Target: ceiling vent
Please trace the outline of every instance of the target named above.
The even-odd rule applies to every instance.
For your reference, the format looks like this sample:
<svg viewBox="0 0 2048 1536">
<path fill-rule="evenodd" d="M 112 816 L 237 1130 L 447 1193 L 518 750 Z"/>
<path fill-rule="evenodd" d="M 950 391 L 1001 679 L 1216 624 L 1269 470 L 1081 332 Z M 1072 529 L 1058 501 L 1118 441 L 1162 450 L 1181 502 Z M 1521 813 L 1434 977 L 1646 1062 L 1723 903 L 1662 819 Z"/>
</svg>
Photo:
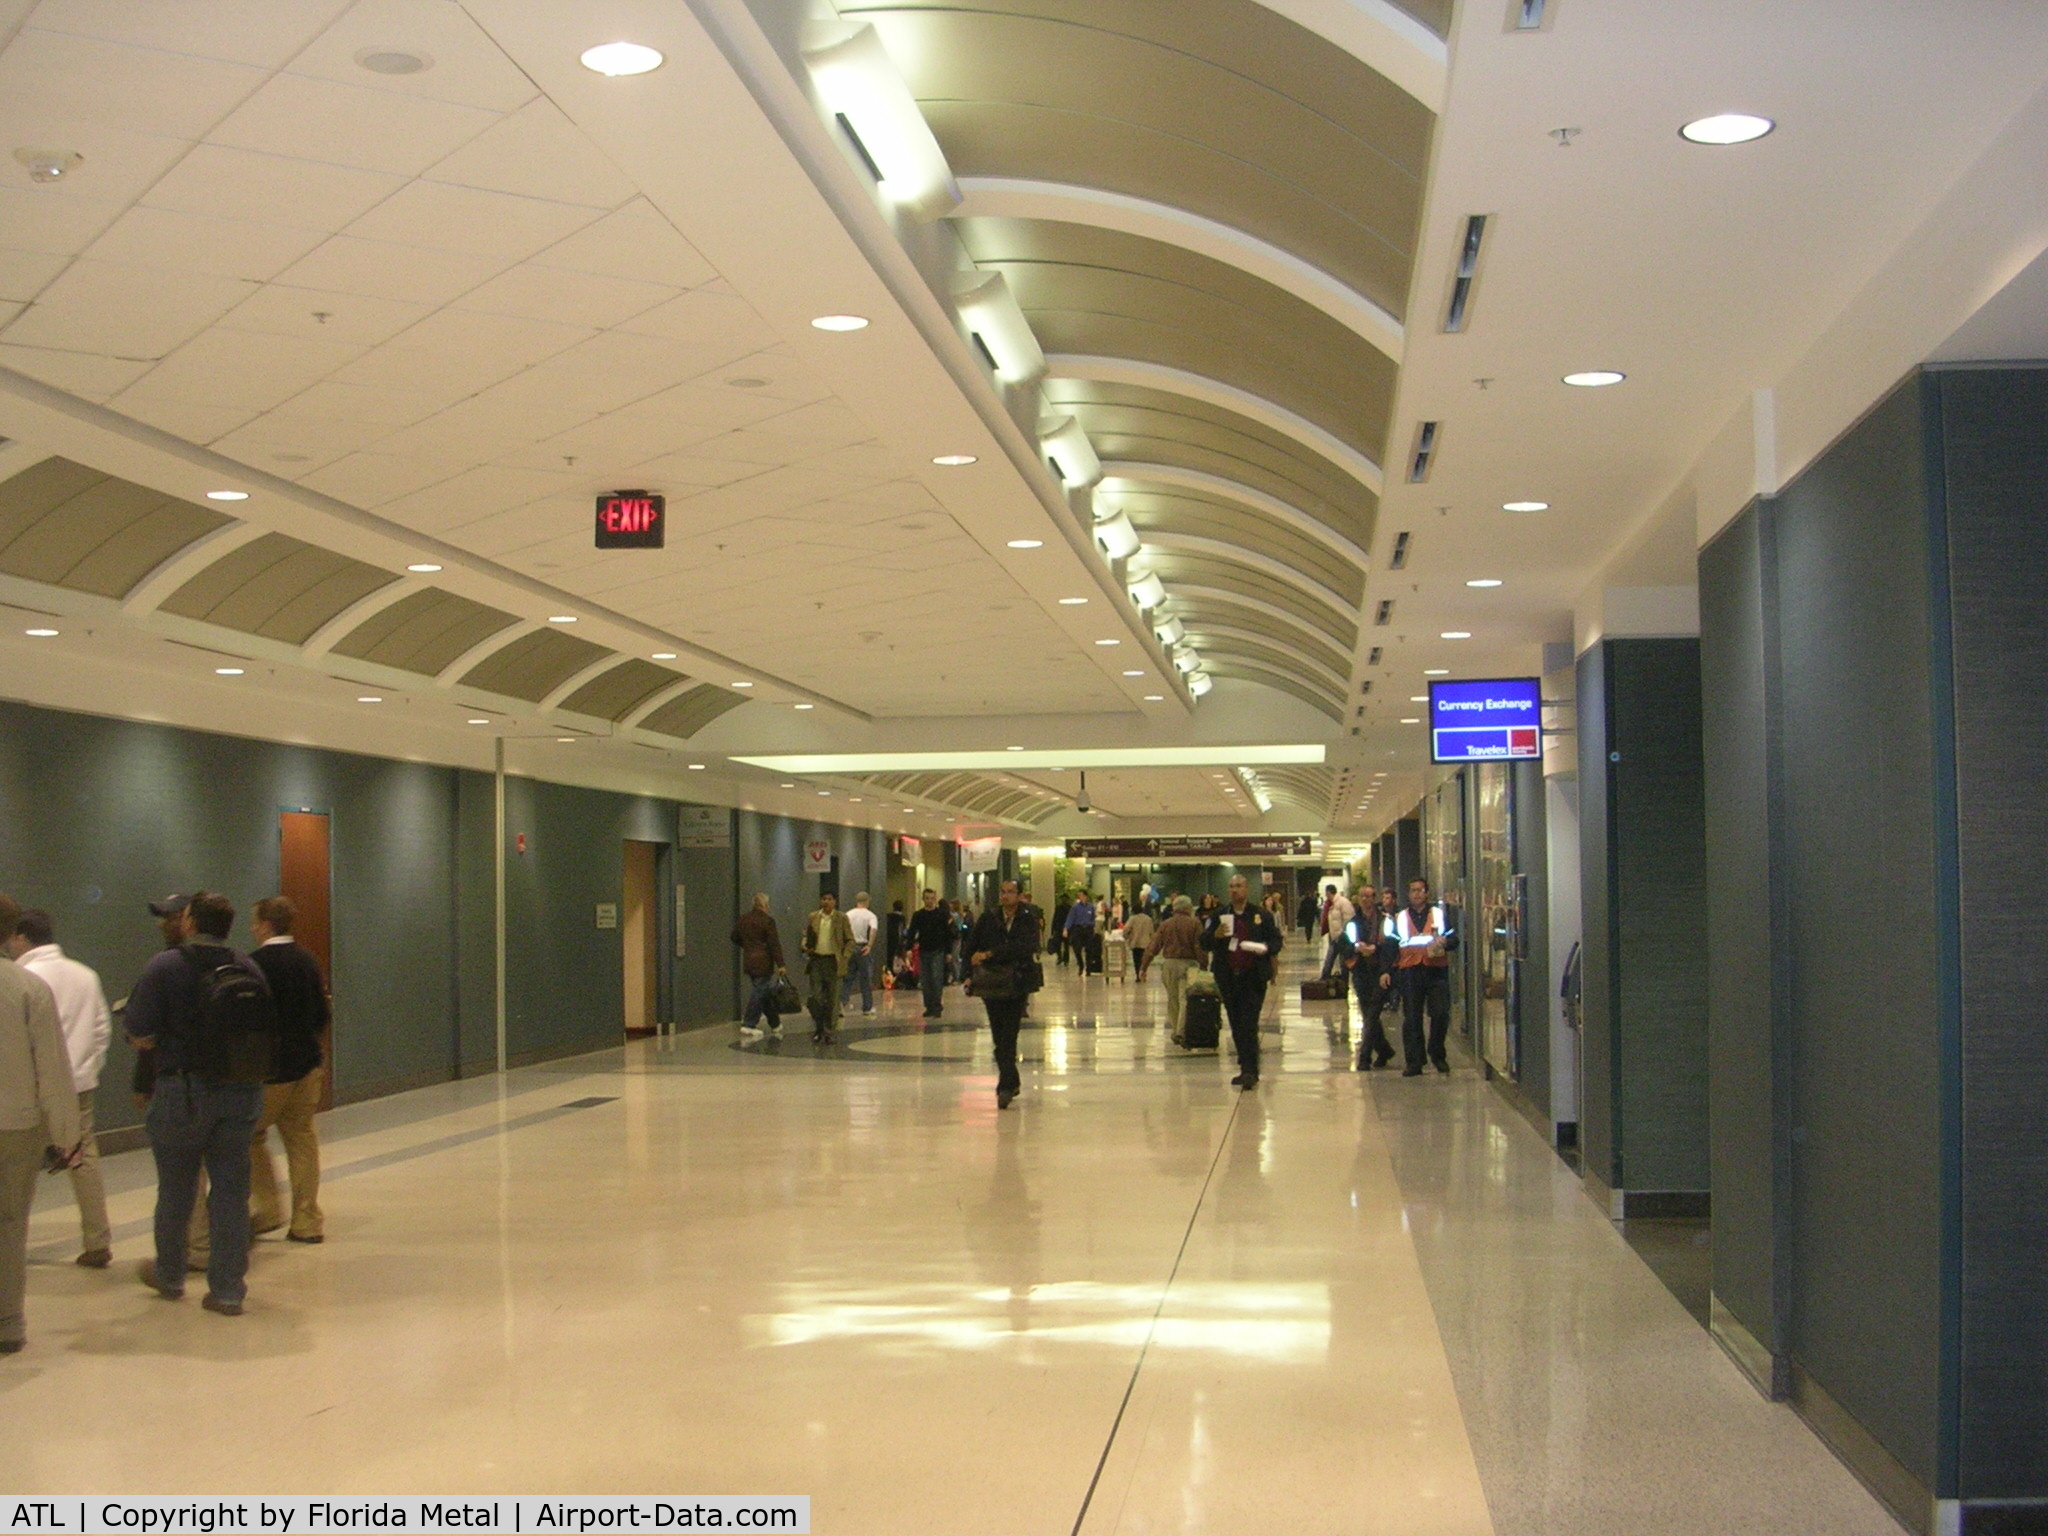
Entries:
<svg viewBox="0 0 2048 1536">
<path fill-rule="evenodd" d="M 1427 480 L 1438 437 L 1439 423 L 1435 421 L 1425 421 L 1418 424 L 1408 475 L 1408 483 L 1422 483 Z"/>
<path fill-rule="evenodd" d="M 1376 645 L 1369 650 L 1368 665 L 1375 667 L 1380 666 L 1382 655 L 1382 647 Z M 1365 686 L 1368 691 L 1370 687 L 1369 681 Z"/>
<path fill-rule="evenodd" d="M 1553 0 L 1509 0 L 1507 11 L 1507 30 L 1511 32 L 1532 32 L 1548 30 L 1553 19 L 1554 5 Z"/>
<path fill-rule="evenodd" d="M 1383 599 L 1377 604 L 1374 621 L 1376 626 L 1386 626 L 1391 622 L 1394 606 L 1394 599 Z"/>
<path fill-rule="evenodd" d="M 879 184 L 885 179 L 877 162 L 847 115 L 842 112 L 835 114 L 835 122 L 855 152 L 872 179 Z"/>
<path fill-rule="evenodd" d="M 1407 563 L 1412 535 L 1410 531 L 1403 530 L 1397 533 L 1390 558 L 1390 568 L 1396 570 L 1403 569 Z"/>
<path fill-rule="evenodd" d="M 1467 217 L 1450 295 L 1442 328 L 1445 333 L 1459 333 L 1465 330 L 1477 281 L 1484 238 L 1489 222 L 1489 215 L 1475 214 Z"/>
<path fill-rule="evenodd" d="M 1370 695 L 1373 685 L 1372 680 L 1369 679 L 1362 682 L 1359 689 L 1361 696 Z"/>
</svg>

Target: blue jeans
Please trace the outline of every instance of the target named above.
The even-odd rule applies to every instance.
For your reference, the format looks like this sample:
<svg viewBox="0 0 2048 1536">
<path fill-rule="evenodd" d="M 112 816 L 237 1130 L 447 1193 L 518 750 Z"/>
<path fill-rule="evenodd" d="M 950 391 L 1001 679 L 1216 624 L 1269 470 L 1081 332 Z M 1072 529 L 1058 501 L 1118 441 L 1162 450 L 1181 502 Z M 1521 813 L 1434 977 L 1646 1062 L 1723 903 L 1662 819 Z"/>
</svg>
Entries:
<svg viewBox="0 0 2048 1536">
<path fill-rule="evenodd" d="M 871 947 L 866 953 L 858 949 L 848 958 L 841 984 L 841 1009 L 852 994 L 857 981 L 862 997 L 863 1012 L 873 1012 L 873 955 Z"/>
<path fill-rule="evenodd" d="M 772 971 L 764 976 L 750 979 L 750 991 L 744 1006 L 743 1023 L 746 1027 L 755 1027 L 758 1019 L 765 1013 L 770 1028 L 780 1028 L 780 1016 L 770 1004 L 778 974 Z"/>
<path fill-rule="evenodd" d="M 925 1013 L 936 1017 L 942 1013 L 944 993 L 947 982 L 950 956 L 936 956 L 926 957 L 920 956 L 919 978 Z"/>
<path fill-rule="evenodd" d="M 207 1274 L 210 1294 L 218 1300 L 239 1303 L 245 1298 L 251 1227 L 249 1207 L 251 1176 L 250 1146 L 262 1103 L 262 1084 L 213 1084 L 193 1075 L 171 1074 L 157 1078 L 145 1122 L 159 1177 L 154 1220 L 157 1282 L 166 1289 L 181 1289 L 186 1270 L 188 1229 L 202 1166 L 209 1177 L 208 1214 L 211 1235 Z"/>
</svg>

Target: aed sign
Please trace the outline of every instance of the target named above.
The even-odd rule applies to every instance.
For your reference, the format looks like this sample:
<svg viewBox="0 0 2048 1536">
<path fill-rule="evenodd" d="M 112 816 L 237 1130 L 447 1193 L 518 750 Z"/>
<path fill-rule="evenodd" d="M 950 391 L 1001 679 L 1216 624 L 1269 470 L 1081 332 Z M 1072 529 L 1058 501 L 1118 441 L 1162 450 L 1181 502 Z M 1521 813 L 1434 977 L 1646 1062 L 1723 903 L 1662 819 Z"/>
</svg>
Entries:
<svg viewBox="0 0 2048 1536">
<path fill-rule="evenodd" d="M 1433 762 L 1446 763 L 1541 758 L 1541 680 L 1533 678 L 1514 679 L 1435 681 L 1430 684 L 1429 722 Z"/>
<path fill-rule="evenodd" d="M 642 491 L 622 491 L 598 496 L 595 508 L 595 547 L 599 549 L 658 549 L 665 546 L 665 496 Z"/>
</svg>

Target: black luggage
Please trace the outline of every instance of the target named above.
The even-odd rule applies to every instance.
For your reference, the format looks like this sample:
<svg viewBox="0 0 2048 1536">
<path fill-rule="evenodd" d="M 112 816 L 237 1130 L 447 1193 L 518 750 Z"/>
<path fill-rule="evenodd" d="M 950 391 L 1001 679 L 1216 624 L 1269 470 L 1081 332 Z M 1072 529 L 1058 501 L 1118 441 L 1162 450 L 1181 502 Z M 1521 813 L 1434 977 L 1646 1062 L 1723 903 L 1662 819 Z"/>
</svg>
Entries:
<svg viewBox="0 0 2048 1536">
<path fill-rule="evenodd" d="M 1344 1000 L 1348 989 L 1348 979 L 1343 973 L 1334 973 L 1328 976 L 1304 980 L 1300 985 L 1300 998 L 1302 1002 L 1323 1002 Z"/>
<path fill-rule="evenodd" d="M 1213 992 L 1188 994 L 1184 1000 L 1182 1032 L 1178 1042 L 1186 1050 L 1214 1050 L 1219 1048 L 1222 1016 L 1221 997 Z"/>
</svg>

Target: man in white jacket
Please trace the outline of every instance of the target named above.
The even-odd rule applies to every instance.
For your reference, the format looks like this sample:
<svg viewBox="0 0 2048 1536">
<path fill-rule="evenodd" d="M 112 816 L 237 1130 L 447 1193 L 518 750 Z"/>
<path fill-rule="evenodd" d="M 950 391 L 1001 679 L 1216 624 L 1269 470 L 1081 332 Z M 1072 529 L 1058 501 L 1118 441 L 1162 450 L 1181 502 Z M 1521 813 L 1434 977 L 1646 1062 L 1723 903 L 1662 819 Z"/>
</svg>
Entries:
<svg viewBox="0 0 2048 1536">
<path fill-rule="evenodd" d="M 77 1264 L 90 1268 L 104 1268 L 110 1263 L 112 1235 L 93 1124 L 93 1101 L 111 1037 L 110 1012 L 98 974 L 82 963 L 67 957 L 55 941 L 51 916 L 36 908 L 23 911 L 5 951 L 24 969 L 46 981 L 54 996 L 71 1067 L 82 1133 L 79 1161 L 69 1172 L 81 1219 L 83 1241 Z"/>
<path fill-rule="evenodd" d="M 79 1125 L 69 1063 L 49 985 L 4 956 L 5 940 L 12 938 L 21 908 L 9 898 L 0 895 L 0 1355 L 14 1354 L 25 1346 L 24 1314 L 28 1221 L 38 1173 L 53 1154 L 61 1167 L 74 1157 Z"/>
</svg>

